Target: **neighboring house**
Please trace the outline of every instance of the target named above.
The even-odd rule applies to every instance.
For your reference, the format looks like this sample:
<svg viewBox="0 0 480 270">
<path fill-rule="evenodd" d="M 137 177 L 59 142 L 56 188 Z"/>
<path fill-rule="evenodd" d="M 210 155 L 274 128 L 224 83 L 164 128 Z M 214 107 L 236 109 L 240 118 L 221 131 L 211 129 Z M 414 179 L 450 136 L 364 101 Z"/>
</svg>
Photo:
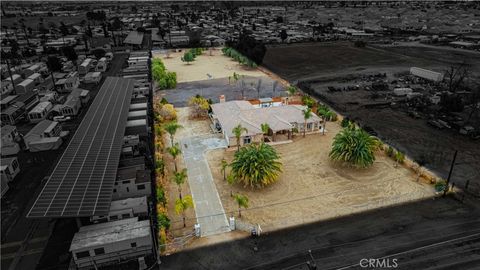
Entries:
<svg viewBox="0 0 480 270">
<path fill-rule="evenodd" d="M 81 227 L 74 236 L 69 250 L 72 254 L 75 263 L 78 269 L 95 268 L 104 265 L 113 264 L 117 264 L 122 261 L 134 259 L 152 254 L 153 250 L 153 246 L 150 222 L 146 220 L 139 221 L 138 218 L 131 218 L 116 221 L 97 224 Z"/>
<path fill-rule="evenodd" d="M 34 92 L 29 92 L 27 93 L 18 95 L 18 96 L 15 101 L 17 101 L 21 102 L 25 105 L 25 109 L 28 111 L 29 111 L 39 103 L 39 100 L 38 93 Z"/>
<path fill-rule="evenodd" d="M 34 84 L 37 85 L 43 82 L 44 80 L 41 74 L 39 73 L 34 73 L 31 75 L 26 79 L 30 79 L 30 80 L 34 81 Z"/>
<path fill-rule="evenodd" d="M 57 91 L 64 92 L 69 92 L 73 89 L 78 88 L 79 84 L 80 86 L 80 81 L 79 77 L 78 72 L 73 72 L 69 74 L 64 78 L 60 79 L 56 82 Z"/>
<path fill-rule="evenodd" d="M 16 126 L 6 125 L 1 127 L 1 144 L 0 146 L 1 150 L 1 155 L 4 156 L 8 156 L 17 154 L 20 150 L 20 145 L 16 142 L 18 142 L 20 138 L 20 134 L 18 132 Z"/>
<path fill-rule="evenodd" d="M 10 94 L 14 89 L 13 90 L 13 85 L 11 81 L 9 80 L 4 80 L 0 82 L 1 94 L 2 97 Z"/>
<path fill-rule="evenodd" d="M 2 158 L 0 161 L 0 171 L 1 177 L 7 179 L 9 183 L 10 182 L 13 181 L 16 176 L 20 171 L 20 169 L 17 157 L 13 157 L 11 158 Z"/>
<path fill-rule="evenodd" d="M 80 97 L 81 91 L 73 91 L 67 98 L 65 102 L 61 107 L 61 114 L 64 116 L 77 116 L 81 108 L 82 103 Z M 79 90 L 81 89 L 76 89 Z"/>
<path fill-rule="evenodd" d="M 24 140 L 26 148 L 32 152 L 58 149 L 62 145 L 61 131 L 62 133 L 61 127 L 58 122 L 47 120 L 43 120 L 35 126 L 24 136 Z"/>
<path fill-rule="evenodd" d="M 213 123 L 213 127 L 223 133 L 227 141 L 229 146 L 235 146 L 237 142 L 232 130 L 239 124 L 248 131 L 242 131 L 240 142 L 241 145 L 249 144 L 253 142 L 261 142 L 263 138 L 263 133 L 260 125 L 265 123 L 269 125 L 270 129 L 267 137 L 272 141 L 285 140 L 291 139 L 292 133 L 296 128 L 299 132 L 303 132 L 305 125 L 305 120 L 303 115 L 303 111 L 307 107 L 299 105 L 285 105 L 259 108 L 254 106 L 249 101 L 230 101 L 213 104 L 211 118 Z M 312 113 L 312 117 L 307 120 L 306 131 L 308 133 L 321 131 L 321 118 Z"/>
<path fill-rule="evenodd" d="M 25 104 L 22 102 L 17 101 L 13 101 L 13 102 L 9 104 L 7 108 L 1 110 L 0 116 L 1 124 L 4 125 L 15 125 L 21 121 L 24 118 L 26 110 L 25 108 Z"/>
<path fill-rule="evenodd" d="M 28 92 L 32 92 L 35 86 L 35 81 L 34 81 L 30 79 L 26 79 L 21 82 L 15 85 L 15 88 L 16 94 L 24 94 Z"/>
<path fill-rule="evenodd" d="M 48 101 L 43 101 L 36 105 L 28 114 L 28 119 L 33 123 L 37 123 L 45 119 L 50 111 L 53 107 L 52 103 Z"/>
<path fill-rule="evenodd" d="M 97 84 L 101 82 L 102 76 L 101 72 L 89 72 L 85 75 L 84 79 L 84 83 L 93 83 Z"/>
<path fill-rule="evenodd" d="M 93 62 L 93 59 L 89 58 L 86 58 L 80 65 L 78 68 L 78 72 L 80 76 L 87 74 L 90 70 L 92 66 Z"/>
<path fill-rule="evenodd" d="M 145 163 L 137 165 L 119 168 L 117 172 L 117 177 L 113 191 L 112 198 L 117 200 L 121 199 L 137 197 L 150 196 L 151 192 L 151 179 L 150 170 L 145 168 Z"/>
<path fill-rule="evenodd" d="M 127 121 L 125 129 L 125 136 L 132 135 L 138 135 L 141 137 L 146 137 L 148 134 L 149 129 L 146 117 L 145 119 L 129 120 Z M 129 114 L 141 112 L 143 111 L 135 111 L 133 112 L 129 112 Z"/>
<path fill-rule="evenodd" d="M 95 71 L 100 72 L 104 72 L 106 71 L 108 67 L 108 63 L 106 58 L 104 57 L 102 57 L 98 62 L 95 68 Z"/>
<path fill-rule="evenodd" d="M 109 211 L 108 215 L 104 216 L 93 216 L 90 220 L 96 223 L 101 222 L 105 222 L 118 220 L 135 217 L 140 217 L 140 219 L 146 219 L 148 216 L 148 205 L 147 196 L 142 196 L 144 197 L 130 198 L 119 200 L 115 200 L 111 202 Z"/>
</svg>

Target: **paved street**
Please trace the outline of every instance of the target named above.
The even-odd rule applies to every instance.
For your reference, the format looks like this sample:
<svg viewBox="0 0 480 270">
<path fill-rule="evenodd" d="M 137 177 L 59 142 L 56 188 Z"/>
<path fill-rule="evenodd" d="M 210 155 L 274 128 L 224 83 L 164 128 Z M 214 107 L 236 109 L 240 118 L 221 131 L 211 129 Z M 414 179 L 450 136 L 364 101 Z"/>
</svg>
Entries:
<svg viewBox="0 0 480 270">
<path fill-rule="evenodd" d="M 216 137 L 216 135 L 205 135 L 201 136 L 189 137 L 181 140 L 182 151 L 184 159 L 188 172 L 188 179 L 190 187 L 195 204 L 195 209 L 197 220 L 201 227 L 201 232 L 202 236 L 212 235 L 229 231 L 228 222 L 226 215 L 215 185 L 207 162 L 203 154 L 208 150 L 226 147 L 226 142 L 222 139 Z"/>
</svg>

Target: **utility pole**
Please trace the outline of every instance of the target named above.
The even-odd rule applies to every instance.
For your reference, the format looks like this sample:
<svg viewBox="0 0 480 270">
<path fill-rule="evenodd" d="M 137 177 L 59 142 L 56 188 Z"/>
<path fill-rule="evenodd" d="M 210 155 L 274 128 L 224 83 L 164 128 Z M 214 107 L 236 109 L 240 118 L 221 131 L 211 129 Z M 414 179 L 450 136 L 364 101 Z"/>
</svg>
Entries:
<svg viewBox="0 0 480 270">
<path fill-rule="evenodd" d="M 449 188 L 449 185 L 451 177 L 455 163 L 458 151 L 459 150 L 455 150 L 455 151 L 451 165 L 449 173 L 447 179 L 445 188 L 442 197 L 446 197 L 445 196 Z"/>
</svg>

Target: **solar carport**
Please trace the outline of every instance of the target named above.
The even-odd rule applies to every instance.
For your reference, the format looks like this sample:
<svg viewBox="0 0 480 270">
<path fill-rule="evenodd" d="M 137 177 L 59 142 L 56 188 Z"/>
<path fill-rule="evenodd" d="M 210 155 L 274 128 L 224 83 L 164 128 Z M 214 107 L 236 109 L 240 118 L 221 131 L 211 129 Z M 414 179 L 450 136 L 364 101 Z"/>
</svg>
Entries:
<svg viewBox="0 0 480 270">
<path fill-rule="evenodd" d="M 26 217 L 38 218 L 83 217 L 104 215 L 108 213 L 117 172 L 128 113 L 135 81 L 117 77 L 108 77 L 105 81 L 68 146 Z"/>
</svg>

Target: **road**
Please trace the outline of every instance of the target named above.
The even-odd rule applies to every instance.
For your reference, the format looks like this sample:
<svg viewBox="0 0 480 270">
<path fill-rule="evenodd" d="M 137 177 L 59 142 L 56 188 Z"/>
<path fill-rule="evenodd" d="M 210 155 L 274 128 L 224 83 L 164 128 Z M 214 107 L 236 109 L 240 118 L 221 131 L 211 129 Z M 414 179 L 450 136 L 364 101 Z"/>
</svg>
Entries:
<svg viewBox="0 0 480 270">
<path fill-rule="evenodd" d="M 480 215 L 478 200 L 475 207 L 462 204 L 451 198 L 443 199 L 427 200 L 391 207 L 306 225 L 261 236 L 255 239 L 249 238 L 187 251 L 162 258 L 165 269 L 308 269 L 306 263 L 310 258 L 307 251 L 312 249 L 312 254 L 319 269 L 337 269 L 343 267 L 356 268 L 362 258 L 383 258 L 398 259 L 399 269 L 421 269 L 435 265 L 439 269 L 480 269 L 480 242 L 478 241 L 480 232 Z M 253 250 L 256 245 L 257 251 Z"/>
<path fill-rule="evenodd" d="M 207 162 L 204 155 L 206 151 L 212 149 L 223 148 L 227 146 L 226 142 L 212 134 L 185 138 L 181 140 L 181 144 L 183 156 L 187 170 L 190 188 L 195 205 L 195 210 L 197 221 L 200 225 L 202 236 L 206 236 L 225 232 L 229 232 L 228 221 L 224 209 L 214 182 Z M 219 215 L 218 213 L 224 213 Z"/>
</svg>

